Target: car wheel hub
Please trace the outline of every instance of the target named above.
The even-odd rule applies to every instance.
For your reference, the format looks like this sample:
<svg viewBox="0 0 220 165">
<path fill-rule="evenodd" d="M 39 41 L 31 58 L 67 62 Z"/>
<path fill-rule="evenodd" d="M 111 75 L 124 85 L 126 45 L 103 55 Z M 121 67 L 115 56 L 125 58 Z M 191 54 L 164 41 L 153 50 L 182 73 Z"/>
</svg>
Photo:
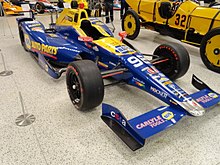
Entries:
<svg viewBox="0 0 220 165">
<path fill-rule="evenodd" d="M 214 53 L 215 55 L 219 55 L 220 51 L 217 47 L 215 50 L 214 48 Z"/>
</svg>

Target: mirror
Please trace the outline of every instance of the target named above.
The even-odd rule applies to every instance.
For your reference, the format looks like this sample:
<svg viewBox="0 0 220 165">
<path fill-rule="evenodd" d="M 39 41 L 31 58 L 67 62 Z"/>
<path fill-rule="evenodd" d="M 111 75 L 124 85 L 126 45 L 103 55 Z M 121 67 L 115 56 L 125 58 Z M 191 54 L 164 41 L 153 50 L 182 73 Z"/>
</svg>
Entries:
<svg viewBox="0 0 220 165">
<path fill-rule="evenodd" d="M 93 40 L 93 38 L 92 37 L 84 36 L 79 36 L 78 39 L 80 41 L 88 42 L 92 42 Z"/>
<path fill-rule="evenodd" d="M 121 33 L 120 31 L 118 35 L 121 37 L 121 41 L 123 41 L 123 39 L 127 36 L 127 32 L 126 31 L 122 31 Z"/>
</svg>

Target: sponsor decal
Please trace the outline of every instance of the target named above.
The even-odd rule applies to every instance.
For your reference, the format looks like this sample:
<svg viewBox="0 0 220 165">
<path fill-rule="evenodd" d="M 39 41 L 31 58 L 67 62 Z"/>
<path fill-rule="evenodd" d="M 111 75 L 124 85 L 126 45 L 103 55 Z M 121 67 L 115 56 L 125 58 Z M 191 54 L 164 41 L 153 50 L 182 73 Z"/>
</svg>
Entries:
<svg viewBox="0 0 220 165">
<path fill-rule="evenodd" d="M 136 81 L 135 84 L 141 87 L 145 87 L 145 85 L 141 83 Z"/>
<path fill-rule="evenodd" d="M 166 98 L 168 95 L 168 94 L 157 89 L 151 86 L 150 89 L 150 90 L 159 95 L 162 97 Z"/>
<path fill-rule="evenodd" d="M 162 117 L 167 120 L 171 120 L 174 116 L 174 114 L 173 113 L 169 111 L 166 111 L 162 113 Z"/>
<path fill-rule="evenodd" d="M 134 50 L 125 45 L 121 45 L 119 46 L 115 46 L 115 52 L 120 53 L 129 53 L 134 52 Z"/>
<path fill-rule="evenodd" d="M 124 119 L 118 114 L 113 111 L 111 111 L 110 114 L 112 117 L 119 121 L 122 125 L 126 127 L 126 120 Z"/>
<path fill-rule="evenodd" d="M 170 82 L 170 78 L 169 80 L 164 74 L 160 73 L 156 74 L 158 75 L 153 75 L 152 78 L 155 79 L 162 84 L 165 85 L 173 84 L 171 80 Z"/>
<path fill-rule="evenodd" d="M 208 93 L 208 94 L 200 97 L 195 100 L 198 102 L 206 103 L 218 97 L 218 95 L 214 93 Z"/>
<path fill-rule="evenodd" d="M 73 18 L 69 16 L 67 16 L 67 15 L 63 18 L 68 21 L 73 22 Z"/>
<path fill-rule="evenodd" d="M 43 34 L 44 30 L 40 27 L 34 27 L 30 29 L 33 31 L 42 32 Z"/>
<path fill-rule="evenodd" d="M 158 73 L 158 71 L 153 69 L 154 68 L 147 68 L 147 72 L 150 74 L 154 74 Z"/>
<path fill-rule="evenodd" d="M 31 42 L 29 36 L 26 34 L 24 34 L 24 38 L 26 47 L 29 49 L 31 49 Z"/>
<path fill-rule="evenodd" d="M 52 54 L 52 55 L 56 55 L 58 50 L 58 48 L 56 47 L 43 44 L 33 41 L 31 41 L 31 47 L 36 50 L 41 51 L 45 53 Z"/>
<path fill-rule="evenodd" d="M 184 97 L 188 95 L 188 94 L 179 87 L 176 85 L 172 83 L 173 84 L 169 84 L 168 87 L 172 89 L 171 90 L 173 93 L 175 95 L 179 98 L 183 98 L 184 100 L 185 101 L 189 99 L 189 98 Z"/>
<path fill-rule="evenodd" d="M 158 126 L 164 123 L 166 121 L 159 115 L 157 116 L 152 118 L 145 121 L 141 123 L 136 125 L 137 130 L 138 129 L 141 129 L 146 127 L 150 127 L 153 128 Z"/>
<path fill-rule="evenodd" d="M 42 25 L 39 23 L 32 23 L 28 25 L 29 28 L 36 27 L 38 27 Z M 27 22 L 26 21 L 26 23 L 27 23 Z"/>
<path fill-rule="evenodd" d="M 133 78 L 134 82 L 135 80 L 135 84 L 141 87 L 145 87 L 145 83 L 142 81 L 134 77 Z"/>
<path fill-rule="evenodd" d="M 170 120 L 174 123 L 176 123 L 176 119 L 175 121 L 173 112 L 167 111 L 166 111 L 162 113 L 162 118 L 164 118 L 166 120 Z"/>
<path fill-rule="evenodd" d="M 213 98 L 218 98 L 218 95 L 215 93 L 210 93 L 207 95 Z"/>
</svg>

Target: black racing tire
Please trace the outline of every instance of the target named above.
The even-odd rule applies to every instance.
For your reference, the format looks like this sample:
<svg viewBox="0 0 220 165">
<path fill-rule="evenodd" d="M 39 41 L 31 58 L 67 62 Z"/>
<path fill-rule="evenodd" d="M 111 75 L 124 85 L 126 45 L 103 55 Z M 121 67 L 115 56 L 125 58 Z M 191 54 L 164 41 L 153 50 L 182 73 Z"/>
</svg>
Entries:
<svg viewBox="0 0 220 165">
<path fill-rule="evenodd" d="M 100 71 L 96 65 L 95 64 L 95 63 L 90 60 L 81 60 L 79 61 L 75 61 L 69 64 L 67 68 L 66 77 L 66 82 L 69 95 L 72 102 L 76 108 L 77 109 L 81 111 L 85 111 L 89 110 L 98 106 L 102 103 L 104 95 L 104 85 L 102 77 Z"/>
<path fill-rule="evenodd" d="M 220 28 L 215 28 L 211 30 L 203 37 L 203 38 L 200 45 L 200 55 L 203 62 L 207 68 L 215 72 L 220 73 L 220 45 L 219 41 L 220 37 Z"/>
<path fill-rule="evenodd" d="M 43 14 L 45 12 L 45 8 L 46 8 L 44 4 L 45 3 L 39 2 L 38 2 L 34 5 L 34 9 L 38 12 L 36 13 Z"/>
<path fill-rule="evenodd" d="M 134 11 L 135 10 L 130 9 L 128 10 L 127 10 L 122 19 L 122 30 L 127 32 L 127 38 L 134 40 L 139 34 L 140 30 L 140 22 L 138 14 Z"/>
<path fill-rule="evenodd" d="M 25 51 L 29 51 L 27 47 L 26 46 L 24 34 L 21 24 L 18 25 L 19 32 L 19 36 L 21 44 L 23 47 Z"/>
<path fill-rule="evenodd" d="M 77 9 L 78 8 L 78 4 L 77 1 L 73 0 L 71 2 L 71 8 L 73 9 Z"/>
<path fill-rule="evenodd" d="M 160 56 L 158 57 L 154 57 L 152 62 L 155 67 L 160 71 L 166 75 L 169 79 L 174 80 L 175 80 L 183 76 L 188 71 L 190 63 L 190 59 L 188 51 L 181 45 L 179 44 L 174 43 L 171 43 L 167 44 L 163 44 L 158 46 L 155 50 L 153 54 L 156 55 Z"/>
</svg>

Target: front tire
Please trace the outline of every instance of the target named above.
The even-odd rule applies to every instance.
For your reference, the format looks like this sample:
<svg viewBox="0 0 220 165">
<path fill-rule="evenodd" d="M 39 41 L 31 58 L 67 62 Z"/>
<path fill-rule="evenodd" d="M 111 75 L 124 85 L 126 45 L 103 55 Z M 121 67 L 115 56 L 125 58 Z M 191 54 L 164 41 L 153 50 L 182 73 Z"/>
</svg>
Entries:
<svg viewBox="0 0 220 165">
<path fill-rule="evenodd" d="M 122 20 L 122 30 L 127 32 L 127 38 L 134 40 L 139 34 L 140 30 L 140 22 L 138 14 L 134 11 L 135 10 L 130 9 L 128 10 L 127 10 Z"/>
<path fill-rule="evenodd" d="M 154 52 L 153 54 L 159 56 L 156 58 L 154 57 L 152 61 L 153 65 L 159 70 L 172 80 L 175 80 L 183 76 L 188 71 L 190 63 L 190 59 L 189 55 L 187 51 L 182 45 L 174 43 L 170 43 L 168 44 L 163 44 L 157 47 Z"/>
<path fill-rule="evenodd" d="M 89 110 L 96 107 L 101 104 L 102 101 L 104 96 L 104 86 L 102 77 L 100 71 L 96 65 L 92 61 L 88 60 L 83 60 L 79 61 L 75 61 L 69 64 L 67 68 L 66 77 L 66 82 L 69 95 L 71 100 L 74 105 L 78 110 L 83 111 Z"/>
<path fill-rule="evenodd" d="M 26 45 L 25 37 L 21 24 L 19 24 L 18 27 L 19 31 L 19 35 L 21 44 L 23 47 L 25 51 L 29 51 L 29 50 Z"/>
<path fill-rule="evenodd" d="M 215 72 L 220 73 L 220 38 L 220 28 L 215 28 L 208 32 L 203 38 L 201 42 L 200 49 L 200 55 L 203 62 L 207 68 Z"/>
</svg>

